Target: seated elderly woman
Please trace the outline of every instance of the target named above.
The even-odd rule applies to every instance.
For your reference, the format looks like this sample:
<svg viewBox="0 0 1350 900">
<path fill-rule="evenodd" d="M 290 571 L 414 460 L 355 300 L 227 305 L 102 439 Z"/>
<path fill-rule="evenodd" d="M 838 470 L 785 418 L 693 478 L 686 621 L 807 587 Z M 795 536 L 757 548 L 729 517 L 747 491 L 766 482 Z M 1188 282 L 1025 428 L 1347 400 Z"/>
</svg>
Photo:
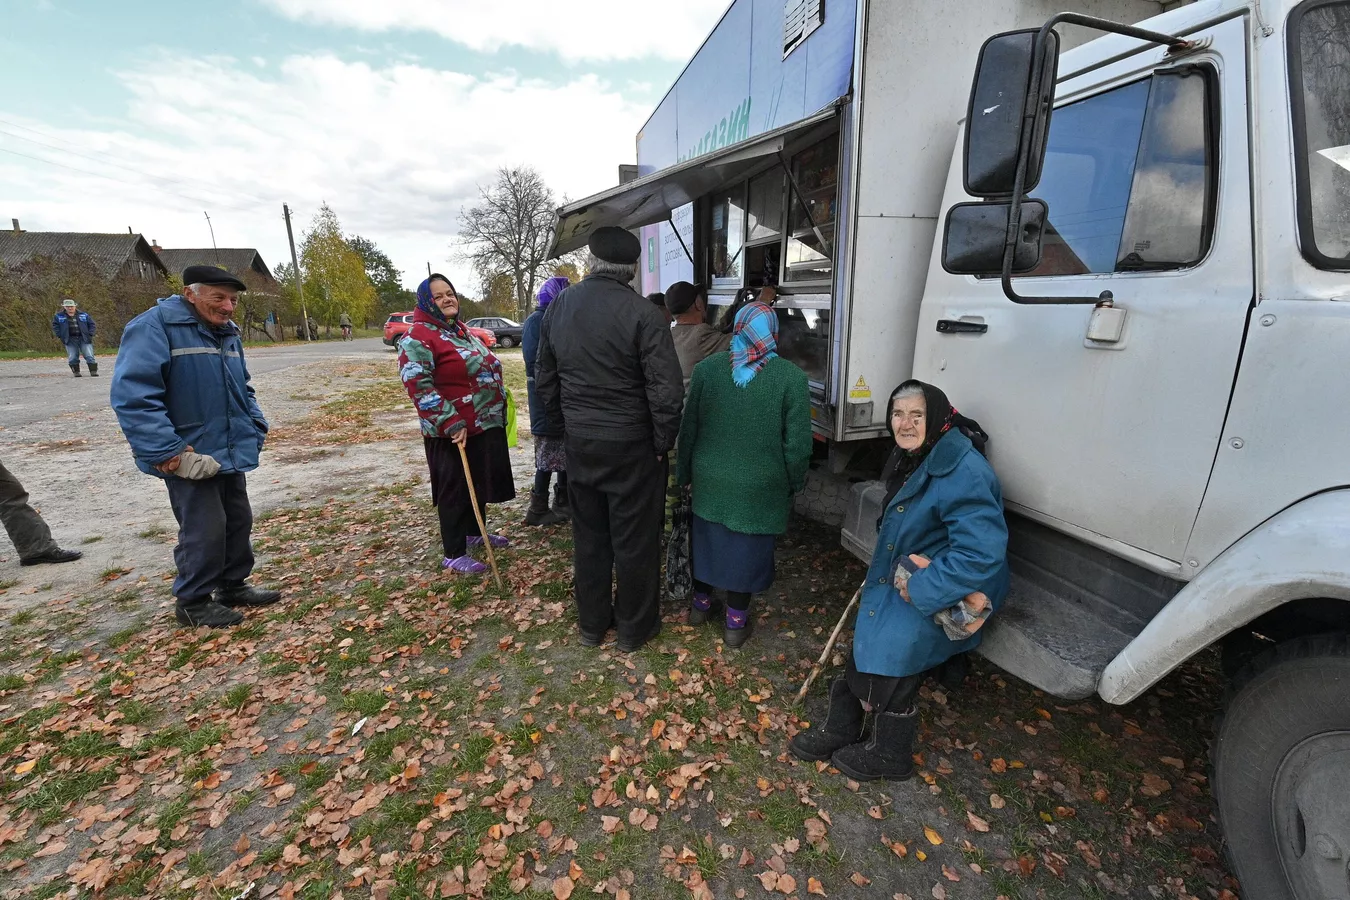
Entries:
<svg viewBox="0 0 1350 900">
<path fill-rule="evenodd" d="M 918 722 L 915 700 L 924 672 L 979 644 L 981 626 L 1006 598 L 1009 582 L 1006 552 L 1008 535 L 998 478 L 966 432 L 984 442 L 978 424 L 959 415 L 939 388 L 911 379 L 891 394 L 889 424 L 897 445 L 885 474 L 887 490 L 875 550 L 861 597 L 852 650 L 844 675 L 832 682 L 826 721 L 795 736 L 788 747 L 798 759 L 827 761 L 855 780 L 905 780 L 913 774 L 912 749 Z M 875 714 L 871 736 L 864 735 L 865 713 Z"/>
</svg>

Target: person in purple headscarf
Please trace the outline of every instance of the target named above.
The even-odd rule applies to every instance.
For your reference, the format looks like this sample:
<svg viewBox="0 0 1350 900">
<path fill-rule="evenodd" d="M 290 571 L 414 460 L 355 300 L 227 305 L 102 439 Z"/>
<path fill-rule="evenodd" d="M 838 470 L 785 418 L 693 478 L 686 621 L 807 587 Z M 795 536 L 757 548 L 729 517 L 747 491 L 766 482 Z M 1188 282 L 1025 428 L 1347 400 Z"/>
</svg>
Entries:
<svg viewBox="0 0 1350 900">
<path fill-rule="evenodd" d="M 570 519 L 562 426 L 548 421 L 544 405 L 537 392 L 535 382 L 535 367 L 543 318 L 549 304 L 571 284 L 565 276 L 556 276 L 547 280 L 538 292 L 536 309 L 527 319 L 523 326 L 522 349 L 526 369 L 530 428 L 535 446 L 536 476 L 530 504 L 525 519 L 527 525 L 544 527 L 562 523 Z M 551 475 L 557 472 L 554 505 L 550 508 L 548 495 Z"/>
</svg>

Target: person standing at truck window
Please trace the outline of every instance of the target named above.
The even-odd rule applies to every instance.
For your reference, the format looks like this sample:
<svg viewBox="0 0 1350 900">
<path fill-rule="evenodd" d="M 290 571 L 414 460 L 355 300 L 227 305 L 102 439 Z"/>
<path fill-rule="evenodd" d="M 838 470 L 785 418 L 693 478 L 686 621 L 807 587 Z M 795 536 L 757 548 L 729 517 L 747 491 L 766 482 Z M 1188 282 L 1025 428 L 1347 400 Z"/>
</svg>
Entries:
<svg viewBox="0 0 1350 900">
<path fill-rule="evenodd" d="M 672 284 L 665 294 L 666 307 L 674 318 L 672 336 L 682 372 L 684 388 L 688 389 L 695 366 L 711 355 L 726 351 L 731 344 L 731 335 L 723 333 L 706 323 L 707 305 L 707 293 L 703 286 L 682 281 Z"/>
<path fill-rule="evenodd" d="M 540 333 L 545 313 L 551 302 L 571 284 L 566 276 L 555 276 L 544 282 L 537 295 L 537 307 L 523 324 L 521 347 L 527 376 L 527 395 L 531 434 L 535 448 L 535 480 L 529 508 L 524 520 L 527 525 L 539 527 L 551 526 L 567 521 L 570 511 L 567 493 L 565 450 L 561 423 L 551 423 L 537 389 L 536 372 Z M 549 486 L 554 472 L 557 476 L 553 508 L 549 504 Z"/>
<path fill-rule="evenodd" d="M 574 544 L 574 583 L 581 643 L 599 647 L 612 625 L 617 632 L 620 651 L 638 650 L 661 631 L 659 600 L 661 539 L 668 454 L 676 442 L 682 402 L 682 380 L 669 326 L 655 308 L 630 287 L 642 247 L 637 237 L 620 227 L 600 227 L 589 237 L 589 274 L 555 299 L 544 314 L 535 379 L 550 422 L 559 421 L 564 431 Z"/>
<path fill-rule="evenodd" d="M 998 478 L 965 431 L 981 434 L 976 424 L 958 414 L 940 389 L 913 379 L 902 384 L 891 394 L 889 424 L 897 446 L 885 477 L 887 490 L 874 553 L 860 600 L 852 650 L 844 675 L 831 684 L 829 710 L 824 722 L 795 736 L 788 746 L 793 755 L 807 761 L 828 761 L 854 780 L 905 780 L 913 775 L 912 748 L 919 716 L 914 702 L 925 671 L 980 644 L 980 630 L 961 640 L 952 640 L 933 617 L 966 601 L 998 610 L 1008 593 L 1007 530 Z M 871 736 L 864 738 L 864 716 L 869 711 L 875 714 Z"/>
<path fill-rule="evenodd" d="M 56 313 L 52 322 L 53 333 L 65 346 L 69 365 L 75 378 L 81 377 L 79 359 L 82 355 L 92 377 L 98 377 L 98 364 L 94 355 L 93 340 L 97 324 L 88 313 L 79 311 L 75 300 L 68 298 L 63 300 L 61 311 Z"/>
<path fill-rule="evenodd" d="M 647 299 L 658 311 L 664 318 L 669 326 L 672 321 L 672 317 L 666 305 L 665 296 L 664 292 L 655 292 L 647 295 Z"/>
<path fill-rule="evenodd" d="M 765 591 L 773 584 L 776 536 L 786 531 L 794 494 L 803 488 L 810 459 L 812 439 L 809 386 L 805 372 L 776 353 L 777 317 L 767 305 L 750 303 L 736 317 L 730 352 L 716 353 L 694 367 L 682 423 L 677 457 L 679 485 L 692 487 L 693 512 L 692 543 L 694 588 L 689 623 L 704 624 L 718 612 L 711 592 L 718 587 L 726 592 L 724 643 L 729 647 L 741 647 L 751 636 L 750 602 L 753 594 Z"/>
</svg>

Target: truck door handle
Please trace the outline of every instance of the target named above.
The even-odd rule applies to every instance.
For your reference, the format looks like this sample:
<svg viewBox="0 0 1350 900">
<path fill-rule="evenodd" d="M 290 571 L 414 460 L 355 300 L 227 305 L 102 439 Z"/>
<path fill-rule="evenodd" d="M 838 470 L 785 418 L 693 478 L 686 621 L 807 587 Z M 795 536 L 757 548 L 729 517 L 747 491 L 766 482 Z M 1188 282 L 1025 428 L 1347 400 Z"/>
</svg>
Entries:
<svg viewBox="0 0 1350 900">
<path fill-rule="evenodd" d="M 936 331 L 940 333 L 949 334 L 963 333 L 978 334 L 988 333 L 988 325 L 982 320 L 964 320 L 940 319 L 936 324 Z"/>
</svg>

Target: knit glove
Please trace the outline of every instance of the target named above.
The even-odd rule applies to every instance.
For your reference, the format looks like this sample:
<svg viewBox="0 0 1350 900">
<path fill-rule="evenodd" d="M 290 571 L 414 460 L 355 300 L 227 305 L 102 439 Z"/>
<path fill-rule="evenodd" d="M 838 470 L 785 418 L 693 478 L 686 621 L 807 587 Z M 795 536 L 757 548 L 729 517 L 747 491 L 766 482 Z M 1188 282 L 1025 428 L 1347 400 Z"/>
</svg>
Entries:
<svg viewBox="0 0 1350 900">
<path fill-rule="evenodd" d="M 197 453 L 192 451 L 184 451 L 180 456 L 179 466 L 173 473 L 180 477 L 191 480 L 200 480 L 212 477 L 218 473 L 221 467 L 220 463 L 214 458 L 209 455 Z"/>
</svg>

